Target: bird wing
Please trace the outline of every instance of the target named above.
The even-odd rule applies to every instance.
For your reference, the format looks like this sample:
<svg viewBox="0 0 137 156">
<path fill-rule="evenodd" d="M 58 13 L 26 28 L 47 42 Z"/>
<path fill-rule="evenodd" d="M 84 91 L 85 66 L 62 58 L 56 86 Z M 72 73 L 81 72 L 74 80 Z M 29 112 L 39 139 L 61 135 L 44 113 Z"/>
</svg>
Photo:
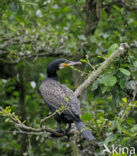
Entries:
<svg viewBox="0 0 137 156">
<path fill-rule="evenodd" d="M 62 85 L 64 92 L 68 95 L 70 96 L 68 97 L 70 101 L 70 108 L 73 113 L 79 116 L 80 116 L 81 112 L 80 114 L 80 102 L 77 97 L 76 97 L 74 93 L 71 89 L 64 85 Z"/>
<path fill-rule="evenodd" d="M 40 91 L 43 98 L 47 105 L 51 108 L 51 107 L 55 110 L 60 108 L 63 105 L 68 107 L 69 109 L 64 111 L 63 113 L 71 115 L 75 117 L 76 116 L 80 116 L 80 103 L 76 96 L 74 94 L 72 90 L 68 88 L 64 85 L 62 85 L 58 82 L 54 80 L 50 79 L 45 79 L 47 80 L 44 80 L 40 87 Z"/>
</svg>

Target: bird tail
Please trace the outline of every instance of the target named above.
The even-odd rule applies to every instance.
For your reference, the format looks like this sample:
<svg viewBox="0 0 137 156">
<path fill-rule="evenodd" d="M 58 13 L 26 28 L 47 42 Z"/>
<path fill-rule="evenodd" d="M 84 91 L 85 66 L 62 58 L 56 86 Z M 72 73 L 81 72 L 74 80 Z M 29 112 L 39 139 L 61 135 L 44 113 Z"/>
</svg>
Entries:
<svg viewBox="0 0 137 156">
<path fill-rule="evenodd" d="M 84 123 L 80 121 L 78 122 L 76 121 L 74 122 L 76 127 L 81 133 L 84 138 L 88 140 L 94 140 L 95 138 L 90 131 L 86 129 Z"/>
</svg>

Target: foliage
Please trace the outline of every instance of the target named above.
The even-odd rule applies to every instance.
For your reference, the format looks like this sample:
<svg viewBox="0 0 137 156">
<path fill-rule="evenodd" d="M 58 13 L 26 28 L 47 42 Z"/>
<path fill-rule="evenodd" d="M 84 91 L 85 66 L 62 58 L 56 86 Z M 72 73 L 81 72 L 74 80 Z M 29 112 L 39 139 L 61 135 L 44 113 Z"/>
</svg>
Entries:
<svg viewBox="0 0 137 156">
<path fill-rule="evenodd" d="M 25 135 L 18 132 L 10 120 L 3 116 L 7 113 L 15 112 L 12 115 L 18 120 L 32 127 L 39 128 L 41 119 L 48 115 L 49 111 L 39 94 L 39 86 L 46 76 L 46 68 L 49 62 L 55 58 L 64 57 L 68 59 L 80 59 L 84 66 L 82 70 L 73 68 L 68 68 L 58 72 L 60 82 L 65 84 L 70 88 L 74 90 L 73 72 L 78 72 L 78 75 L 86 79 L 91 72 L 95 70 L 118 48 L 120 43 L 126 42 L 130 44 L 137 40 L 137 18 L 136 9 L 137 5 L 135 0 L 131 2 L 127 0 L 119 2 L 110 0 L 104 0 L 102 4 L 101 13 L 101 17 L 93 34 L 85 35 L 85 31 L 87 22 L 87 15 L 85 10 L 87 1 L 83 0 L 64 0 L 60 1 L 50 0 L 13 0 L 5 0 L 0 2 L 0 18 L 1 22 L 0 29 L 0 65 L 1 69 L 0 78 L 0 107 L 5 108 L 1 113 L 0 122 L 0 155 L 4 156 L 13 155 L 18 156 L 24 153 L 24 155 L 52 155 L 50 156 L 70 155 L 72 151 L 69 142 L 66 137 L 54 138 L 49 135 L 28 135 L 26 140 Z M 91 147 L 90 143 L 82 140 L 77 143 L 84 155 L 85 150 L 87 155 L 91 155 L 92 151 L 96 155 L 103 155 L 104 143 L 111 149 L 112 145 L 124 147 L 135 147 L 137 153 L 137 142 L 136 138 L 137 134 L 137 99 L 136 95 L 137 85 L 137 52 L 136 48 L 130 48 L 127 54 L 119 58 L 101 75 L 93 83 L 87 90 L 88 97 L 85 101 L 81 101 L 81 118 L 96 137 L 96 140 Z M 44 123 L 46 127 L 56 129 L 56 123 L 52 117 Z M 26 150 L 22 152 L 23 146 L 26 146 Z M 95 151 L 92 150 L 94 145 Z M 24 144 L 23 140 L 27 141 Z M 98 3 L 98 1 L 93 2 Z"/>
</svg>

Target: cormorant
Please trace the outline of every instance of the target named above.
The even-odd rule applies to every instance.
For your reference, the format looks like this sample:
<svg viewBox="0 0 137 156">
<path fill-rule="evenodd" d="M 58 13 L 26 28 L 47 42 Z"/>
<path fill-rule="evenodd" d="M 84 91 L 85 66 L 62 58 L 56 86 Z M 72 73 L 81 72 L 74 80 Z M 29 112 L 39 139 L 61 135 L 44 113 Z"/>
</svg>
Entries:
<svg viewBox="0 0 137 156">
<path fill-rule="evenodd" d="M 80 118 L 80 102 L 76 96 L 74 95 L 73 91 L 66 86 L 59 83 L 58 80 L 57 71 L 65 67 L 74 65 L 81 64 L 81 62 L 74 62 L 64 59 L 56 59 L 49 64 L 47 68 L 47 77 L 42 83 L 39 89 L 42 96 L 45 102 L 49 108 L 53 113 L 59 109 L 63 106 L 67 108 L 61 113 L 56 113 L 54 116 L 55 120 L 56 119 L 58 127 L 57 130 L 58 132 L 62 132 L 61 127 L 61 123 L 63 122 L 68 123 L 68 126 L 65 132 L 68 133 L 71 127 L 71 123 L 73 123 L 74 122 L 76 127 L 81 133 L 84 138 L 88 140 L 92 140 L 95 139 L 91 132 L 86 129 L 83 123 Z"/>
</svg>

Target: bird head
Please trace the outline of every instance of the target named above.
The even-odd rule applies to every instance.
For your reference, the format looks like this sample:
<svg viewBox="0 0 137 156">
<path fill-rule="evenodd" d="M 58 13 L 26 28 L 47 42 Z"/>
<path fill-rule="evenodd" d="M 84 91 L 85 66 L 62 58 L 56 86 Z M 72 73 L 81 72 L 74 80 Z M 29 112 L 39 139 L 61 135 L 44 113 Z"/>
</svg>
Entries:
<svg viewBox="0 0 137 156">
<path fill-rule="evenodd" d="M 53 61 L 48 65 L 47 70 L 48 77 L 50 77 L 54 76 L 59 69 L 62 69 L 69 66 L 75 66 L 73 65 L 83 64 L 79 61 L 75 62 L 69 60 L 63 59 L 57 59 Z"/>
</svg>

